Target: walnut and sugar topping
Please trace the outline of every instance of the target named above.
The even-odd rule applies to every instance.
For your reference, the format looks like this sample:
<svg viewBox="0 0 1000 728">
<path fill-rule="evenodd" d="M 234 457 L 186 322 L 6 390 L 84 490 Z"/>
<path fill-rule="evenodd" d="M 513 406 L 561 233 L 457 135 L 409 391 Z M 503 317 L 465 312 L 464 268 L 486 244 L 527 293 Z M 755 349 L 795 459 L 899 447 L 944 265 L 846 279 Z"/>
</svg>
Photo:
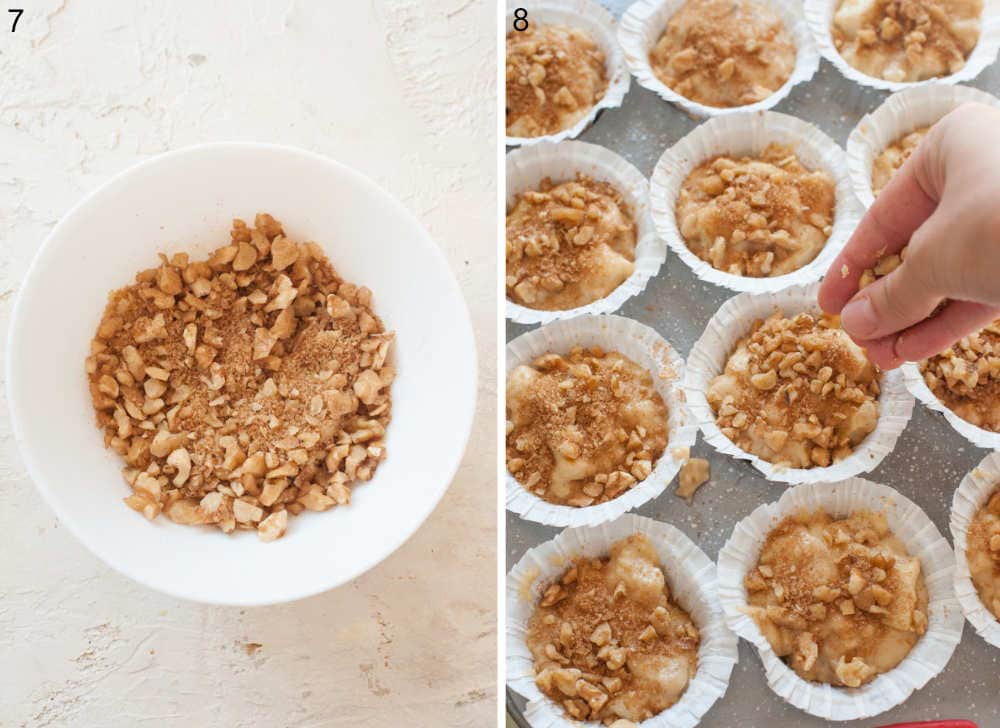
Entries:
<svg viewBox="0 0 1000 728">
<path fill-rule="evenodd" d="M 875 282 L 875 281 L 888 275 L 897 269 L 906 259 L 908 246 L 905 246 L 896 253 L 888 254 L 883 253 L 872 268 L 864 270 L 859 280 L 859 290 L 867 287 Z"/>
<path fill-rule="evenodd" d="M 971 578 L 984 605 L 1000 620 L 1000 482 L 997 488 L 987 502 L 975 514 L 969 528 L 967 536 L 966 556 Z"/>
<path fill-rule="evenodd" d="M 736 107 L 755 103 L 768 97 L 784 85 L 794 70 L 796 55 L 795 45 L 780 16 L 770 6 L 747 0 L 687 0 L 671 18 L 649 56 L 650 65 L 657 78 L 677 93 L 698 103 L 714 107 Z"/>
<path fill-rule="evenodd" d="M 228 534 L 236 529 L 255 529 L 265 542 L 282 536 L 289 516 L 308 510 L 322 511 L 349 502 L 352 484 L 370 479 L 386 453 L 384 438 L 390 415 L 390 387 L 395 371 L 385 363 L 393 338 L 372 308 L 372 291 L 341 280 L 318 244 L 292 242 L 272 216 L 258 213 L 254 229 L 235 219 L 230 244 L 216 249 L 207 260 L 193 262 L 185 252 L 162 258 L 160 266 L 137 273 L 135 283 L 111 293 L 85 365 L 94 408 L 106 445 L 125 460 L 124 475 L 133 492 L 124 502 L 151 520 L 161 513 L 180 524 L 212 524 Z"/>
<path fill-rule="evenodd" d="M 538 189 L 521 193 L 506 218 L 506 292 L 509 299 L 526 307 L 543 310 L 566 310 L 587 304 L 607 296 L 631 275 L 634 269 L 637 228 L 630 206 L 611 184 L 579 174 L 575 180 L 555 184 L 548 178 L 543 179 Z"/>
<path fill-rule="evenodd" d="M 572 126 L 585 117 L 605 94 L 608 84 L 604 52 L 587 31 L 558 25 L 538 26 L 531 22 L 526 30 L 509 32 L 506 41 L 506 132 L 509 137 L 536 137 L 556 133 Z"/>
<path fill-rule="evenodd" d="M 888 183 L 891 178 L 903 165 L 912 154 L 930 130 L 930 126 L 924 126 L 904 135 L 888 146 L 873 160 L 872 169 L 872 191 L 876 197 Z"/>
<path fill-rule="evenodd" d="M 894 82 L 916 82 L 952 74 L 963 68 L 980 35 L 980 18 L 983 8 L 982 0 L 842 0 L 834 14 L 831 28 L 834 45 L 848 64 L 868 75 Z"/>
<path fill-rule="evenodd" d="M 578 558 L 572 567 L 547 587 L 528 624 L 527 643 L 534 657 L 536 681 L 543 694 L 563 707 L 569 717 L 623 728 L 655 716 L 676 703 L 697 671 L 700 634 L 687 612 L 671 599 L 664 572 L 653 546 L 644 534 L 635 534 L 612 545 L 609 557 L 594 559 Z"/>
<path fill-rule="evenodd" d="M 507 381 L 507 417 L 506 460 L 508 471 L 529 491 L 552 503 L 583 507 L 610 501 L 649 476 L 666 447 L 668 436 L 668 411 L 648 372 L 620 353 L 575 348 L 566 355 L 545 354 L 529 365 L 516 366 Z"/>
<path fill-rule="evenodd" d="M 889 530 L 884 514 L 861 510 L 838 520 L 821 511 L 790 516 L 778 523 L 767 537 L 754 568 L 745 576 L 748 610 L 778 656 L 784 658 L 802 679 L 839 686 L 857 687 L 898 665 L 928 628 L 928 596 L 919 559 L 909 555 L 904 545 Z"/>
<path fill-rule="evenodd" d="M 799 269 L 813 260 L 824 246 L 832 231 L 836 202 L 835 183 L 825 171 L 810 171 L 799 161 L 791 147 L 772 143 L 757 157 L 732 158 L 724 155 L 704 162 L 690 173 L 681 186 L 676 205 L 676 218 L 680 232 L 690 250 L 715 268 L 736 275 L 755 277 L 780 276 Z"/>
<path fill-rule="evenodd" d="M 742 449 L 776 465 L 789 468 L 825 467 L 846 457 L 875 427 L 879 412 L 879 372 L 862 350 L 840 329 L 837 317 L 824 316 L 818 319 L 803 312 L 789 319 L 779 312 L 764 320 L 756 320 L 750 333 L 738 342 L 723 372 L 712 381 L 706 394 L 722 433 Z"/>
<path fill-rule="evenodd" d="M 1000 432 L 1000 318 L 978 332 L 967 336 L 940 354 L 920 362 L 919 367 L 928 387 L 935 396 L 958 416 L 979 427 L 994 432 Z"/>
</svg>

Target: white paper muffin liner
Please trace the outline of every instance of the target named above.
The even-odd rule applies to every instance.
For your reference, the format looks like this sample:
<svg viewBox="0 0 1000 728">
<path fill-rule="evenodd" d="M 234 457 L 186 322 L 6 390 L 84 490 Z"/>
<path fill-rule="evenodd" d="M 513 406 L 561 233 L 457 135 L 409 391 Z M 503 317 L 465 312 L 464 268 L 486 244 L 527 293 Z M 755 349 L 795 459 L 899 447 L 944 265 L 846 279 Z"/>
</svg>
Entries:
<svg viewBox="0 0 1000 728">
<path fill-rule="evenodd" d="M 706 121 L 665 151 L 658 161 L 652 174 L 650 195 L 652 218 L 658 234 L 701 280 L 736 291 L 762 293 L 819 280 L 850 237 L 860 218 L 860 208 L 852 191 L 844 152 L 833 140 L 813 125 L 791 116 L 774 112 L 756 112 L 717 117 Z M 825 171 L 833 178 L 836 188 L 836 204 L 831 234 L 816 258 L 798 270 L 781 276 L 762 278 L 735 275 L 715 268 L 690 250 L 681 234 L 675 212 L 677 199 L 683 182 L 694 169 L 709 159 L 721 155 L 737 157 L 759 154 L 772 142 L 790 145 L 805 168 Z"/>
<path fill-rule="evenodd" d="M 767 294 L 740 294 L 726 301 L 709 322 L 706 329 L 689 354 L 684 388 L 689 411 L 708 442 L 720 452 L 748 461 L 770 481 L 794 484 L 838 481 L 871 471 L 892 451 L 899 436 L 905 428 L 912 413 L 914 400 L 904 386 L 902 374 L 897 370 L 882 372 L 878 419 L 874 430 L 844 459 L 827 467 L 799 468 L 781 468 L 740 448 L 722 433 L 707 399 L 707 391 L 712 380 L 724 371 L 725 365 L 737 342 L 747 334 L 755 320 L 766 318 L 779 309 L 788 318 L 804 311 L 818 317 L 822 314 L 817 302 L 818 283 Z"/>
<path fill-rule="evenodd" d="M 528 22 L 540 25 L 562 25 L 587 31 L 604 52 L 608 83 L 604 96 L 595 104 L 588 114 L 571 127 L 552 134 L 535 137 L 505 137 L 505 145 L 510 146 L 526 146 L 544 142 L 556 142 L 577 137 L 594 121 L 601 110 L 620 106 L 629 88 L 630 77 L 624 57 L 616 37 L 617 20 L 609 11 L 593 0 L 539 0 L 530 5 L 516 0 L 507 0 L 505 31 L 510 33 L 514 19 L 514 12 L 517 7 L 526 7 L 528 11 Z"/>
<path fill-rule="evenodd" d="M 1000 482 L 1000 451 L 988 455 L 970 472 L 963 479 L 954 494 L 949 525 L 955 546 L 954 588 L 957 599 L 966 618 L 982 638 L 995 647 L 1000 647 L 1000 623 L 979 597 L 971 578 L 966 555 L 968 529 L 976 512 L 984 506 Z"/>
<path fill-rule="evenodd" d="M 505 382 L 517 365 L 527 364 L 545 353 L 566 353 L 575 346 L 596 346 L 622 354 L 650 373 L 655 387 L 668 408 L 668 441 L 666 449 L 654 466 L 650 475 L 613 500 L 588 507 L 575 507 L 549 503 L 526 489 L 505 469 L 506 508 L 525 519 L 551 526 L 592 526 L 613 520 L 660 495 L 674 478 L 687 458 L 674 455 L 675 448 L 685 451 L 694 445 L 697 431 L 684 404 L 681 385 L 685 363 L 677 351 L 654 330 L 633 320 L 619 316 L 584 316 L 555 322 L 519 336 L 507 345 Z"/>
<path fill-rule="evenodd" d="M 808 82 L 819 68 L 819 55 L 803 15 L 800 0 L 762 0 L 779 14 L 796 47 L 795 65 L 789 79 L 772 94 L 759 102 L 737 107 L 713 107 L 688 99 L 663 83 L 654 73 L 649 60 L 649 54 L 662 35 L 670 19 L 684 4 L 687 0 L 638 0 L 627 9 L 619 23 L 618 38 L 629 69 L 640 85 L 656 93 L 665 100 L 698 117 L 709 117 L 769 109 L 787 97 L 796 84 Z"/>
<path fill-rule="evenodd" d="M 727 690 L 731 672 L 738 659 L 737 639 L 725 624 L 717 599 L 715 565 L 697 545 L 676 527 L 628 513 L 612 523 L 565 530 L 553 539 L 526 552 L 507 577 L 506 596 L 506 678 L 509 686 L 530 701 L 524 716 L 533 728 L 564 728 L 601 725 L 593 722 L 582 723 L 568 718 L 561 707 L 544 696 L 536 686 L 532 655 L 526 643 L 528 623 L 544 587 L 566 569 L 575 557 L 584 556 L 593 558 L 607 555 L 612 544 L 636 533 L 644 533 L 654 545 L 664 571 L 672 599 L 688 612 L 701 634 L 697 671 L 679 700 L 670 708 L 639 724 L 644 728 L 692 728 Z"/>
<path fill-rule="evenodd" d="M 778 501 L 759 507 L 737 524 L 731 536 L 718 555 L 719 596 L 727 623 L 732 630 L 755 645 L 764 666 L 768 683 L 774 692 L 794 706 L 810 714 L 829 720 L 850 720 L 874 716 L 904 702 L 913 691 L 919 689 L 944 669 L 961 638 L 964 620 L 953 590 L 954 557 L 948 543 L 925 513 L 914 503 L 890 487 L 859 478 L 852 478 L 841 482 L 804 484 L 786 491 Z M 885 513 L 890 528 L 911 555 L 919 558 L 928 592 L 928 629 L 900 664 L 859 688 L 844 688 L 804 680 L 776 654 L 752 617 L 745 613 L 747 597 L 743 581 L 747 572 L 755 566 L 764 540 L 778 521 L 803 509 L 810 511 L 822 509 L 835 516 L 846 516 L 856 510 L 872 510 Z"/>
<path fill-rule="evenodd" d="M 922 85 L 906 89 L 890 96 L 876 109 L 862 118 L 852 131 L 847 141 L 847 157 L 849 173 L 854 193 L 863 206 L 867 208 L 873 204 L 872 173 L 873 162 L 889 145 L 918 128 L 933 125 L 948 113 L 964 103 L 977 102 L 1000 107 L 1000 99 L 988 93 L 970 87 L 939 85 Z"/>
<path fill-rule="evenodd" d="M 650 279 L 658 273 L 666 258 L 666 244 L 656 233 L 649 211 L 648 181 L 632 164 L 605 147 L 580 141 L 565 141 L 557 144 L 540 144 L 515 150 L 506 155 L 507 210 L 513 206 L 517 195 L 531 189 L 537 189 L 542 179 L 549 177 L 556 183 L 572 180 L 579 171 L 596 180 L 607 182 L 620 192 L 630 208 L 637 227 L 634 268 L 630 276 L 605 297 L 579 307 L 563 310 L 537 310 L 506 300 L 506 318 L 521 324 L 547 323 L 551 321 L 587 314 L 613 313 L 630 298 L 642 292 Z"/>
<path fill-rule="evenodd" d="M 952 428 L 977 447 L 994 450 L 1000 449 L 1000 433 L 990 431 L 979 427 L 960 417 L 935 396 L 926 383 L 916 362 L 907 362 L 900 369 L 903 375 L 905 386 L 912 395 L 930 409 L 941 413 Z"/>
<path fill-rule="evenodd" d="M 848 64 L 835 47 L 831 30 L 833 17 L 840 0 L 804 0 L 803 7 L 806 20 L 820 54 L 838 69 L 842 75 L 862 86 L 894 92 L 921 85 L 952 84 L 968 81 L 974 78 L 996 60 L 1000 42 L 1000 0 L 985 0 L 981 21 L 981 33 L 978 43 L 969 56 L 964 67 L 955 74 L 919 82 L 895 82 L 868 75 Z"/>
</svg>

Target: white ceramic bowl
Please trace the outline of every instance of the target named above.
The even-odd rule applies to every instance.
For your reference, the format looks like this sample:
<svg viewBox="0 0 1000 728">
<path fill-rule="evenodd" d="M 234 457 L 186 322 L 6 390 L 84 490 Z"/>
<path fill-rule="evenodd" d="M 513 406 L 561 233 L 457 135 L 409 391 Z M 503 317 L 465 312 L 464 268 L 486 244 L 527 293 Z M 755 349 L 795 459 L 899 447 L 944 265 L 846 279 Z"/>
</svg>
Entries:
<svg viewBox="0 0 1000 728">
<path fill-rule="evenodd" d="M 177 597 L 218 604 L 253 605 L 293 600 L 335 587 L 365 572 L 398 548 L 427 518 L 447 488 L 459 465 L 472 423 L 475 399 L 476 365 L 472 329 L 463 297 L 443 255 L 409 211 L 365 177 L 335 162 L 301 150 L 264 144 L 228 143 L 191 147 L 150 159 L 113 178 L 65 215 L 39 250 L 21 286 L 13 314 L 8 343 L 8 393 L 14 433 L 28 472 L 65 526 L 104 562 L 136 581 Z M 136 271 L 157 265 L 156 252 L 189 251 L 196 260 L 227 241 L 232 217 L 250 220 L 261 210 L 279 218 L 292 239 L 317 241 L 345 279 L 373 290 L 375 309 L 397 336 L 394 351 L 398 376 L 392 387 L 393 411 L 387 434 L 388 456 L 371 481 L 355 488 L 351 505 L 292 518 L 285 538 L 266 545 L 252 532 L 227 535 L 213 528 L 176 525 L 162 516 L 150 523 L 121 503 L 129 488 L 120 474 L 120 457 L 104 448 L 90 400 L 83 364 L 110 290 L 132 283 Z"/>
</svg>

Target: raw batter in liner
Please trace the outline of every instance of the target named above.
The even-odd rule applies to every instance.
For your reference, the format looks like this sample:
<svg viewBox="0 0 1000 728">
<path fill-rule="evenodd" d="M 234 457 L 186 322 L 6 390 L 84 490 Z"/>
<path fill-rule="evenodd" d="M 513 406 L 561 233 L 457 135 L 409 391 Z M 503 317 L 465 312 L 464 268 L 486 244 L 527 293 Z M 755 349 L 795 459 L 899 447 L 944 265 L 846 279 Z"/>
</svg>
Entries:
<svg viewBox="0 0 1000 728">
<path fill-rule="evenodd" d="M 803 679 L 854 688 L 899 665 L 926 630 L 928 597 L 919 560 L 909 555 L 900 540 L 889 530 L 884 514 L 862 510 L 838 519 L 822 511 L 789 516 L 776 525 L 762 547 L 757 565 L 745 578 L 750 613 L 773 648 Z"/>
</svg>

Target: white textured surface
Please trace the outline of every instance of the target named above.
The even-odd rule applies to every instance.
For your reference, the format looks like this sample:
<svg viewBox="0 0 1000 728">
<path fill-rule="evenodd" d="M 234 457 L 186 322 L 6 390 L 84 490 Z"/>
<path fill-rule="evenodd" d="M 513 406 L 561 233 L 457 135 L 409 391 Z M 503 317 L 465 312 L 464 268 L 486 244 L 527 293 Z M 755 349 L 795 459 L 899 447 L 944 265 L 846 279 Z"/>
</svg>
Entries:
<svg viewBox="0 0 1000 728">
<path fill-rule="evenodd" d="M 14 36 L 0 25 L 0 323 L 5 331 L 14 294 L 28 263 L 51 227 L 76 200 L 115 173 L 146 156 L 193 143 L 239 139 L 294 144 L 329 156 L 366 173 L 415 212 L 446 252 L 468 300 L 478 337 L 481 387 L 477 421 L 461 471 L 443 502 L 413 539 L 375 570 L 339 590 L 286 606 L 241 610 L 199 606 L 161 596 L 110 572 L 63 530 L 23 473 L 5 409 L 0 414 L 0 529 L 4 554 L 0 571 L 0 726 L 282 725 L 487 726 L 495 714 L 495 515 L 494 78 L 493 6 L 484 0 L 373 0 L 369 2 L 103 2 L 47 0 L 29 3 Z"/>
</svg>

